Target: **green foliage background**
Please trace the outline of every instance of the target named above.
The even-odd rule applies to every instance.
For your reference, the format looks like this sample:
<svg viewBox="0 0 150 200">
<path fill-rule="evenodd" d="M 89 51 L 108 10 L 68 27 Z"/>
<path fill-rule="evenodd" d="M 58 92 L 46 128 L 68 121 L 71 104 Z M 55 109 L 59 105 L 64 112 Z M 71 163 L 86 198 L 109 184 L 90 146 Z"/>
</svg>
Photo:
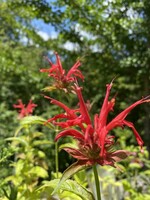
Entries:
<svg viewBox="0 0 150 200">
<path fill-rule="evenodd" d="M 0 20 L 0 47 L 1 51 L 0 60 L 0 67 L 1 77 L 0 81 L 1 93 L 0 95 L 1 103 L 0 107 L 1 111 L 1 137 L 11 134 L 13 126 L 16 122 L 16 114 L 12 106 L 20 97 L 26 104 L 31 97 L 39 106 L 36 110 L 36 114 L 41 114 L 50 116 L 53 113 L 48 109 L 48 104 L 41 96 L 41 89 L 48 85 L 50 81 L 45 74 L 39 73 L 40 68 L 48 67 L 48 63 L 42 57 L 47 54 L 53 61 L 54 59 L 52 52 L 56 51 L 60 54 L 64 68 L 70 68 L 79 56 L 82 62 L 81 70 L 85 76 L 84 91 L 85 99 L 90 99 L 91 102 L 94 101 L 93 112 L 100 108 L 105 92 L 105 85 L 117 76 L 112 93 L 112 95 L 118 92 L 117 101 L 115 109 L 115 113 L 124 108 L 138 99 L 150 93 L 149 81 L 150 77 L 150 65 L 149 67 L 150 53 L 149 47 L 150 39 L 149 33 L 150 23 L 149 17 L 150 3 L 147 1 L 126 1 L 122 0 L 104 1 L 89 0 L 63 1 L 47 1 L 17 0 L 13 2 L 11 0 L 1 1 L 0 6 L 1 11 Z M 134 110 L 130 117 L 133 122 L 138 121 L 136 123 L 138 130 L 142 133 L 146 143 L 149 138 L 149 112 L 149 105 L 143 105 Z M 58 34 L 57 38 L 50 37 L 48 40 L 44 40 L 38 33 L 38 27 L 33 26 L 33 20 L 40 23 L 41 22 L 53 27 Z M 64 47 L 67 41 L 72 44 L 73 48 L 71 50 Z"/>
<path fill-rule="evenodd" d="M 91 112 L 94 113 L 99 111 L 105 94 L 105 85 L 110 82 L 115 76 L 114 86 L 111 94 L 114 95 L 118 92 L 115 109 L 110 118 L 126 107 L 142 97 L 150 94 L 150 6 L 150 2 L 146 0 L 107 0 L 71 0 L 56 0 L 52 1 L 40 0 L 0 0 L 0 76 L 0 86 L 1 90 L 0 97 L 0 136 L 1 152 L 2 157 L 5 148 L 9 144 L 3 140 L 14 135 L 14 131 L 18 123 L 17 118 L 17 113 L 12 106 L 18 99 L 22 99 L 25 104 L 31 97 L 38 106 L 36 109 L 35 114 L 43 117 L 47 119 L 57 113 L 55 106 L 50 105 L 42 96 L 42 89 L 46 86 L 50 85 L 50 80 L 46 75 L 39 72 L 39 69 L 49 67 L 43 56 L 47 56 L 54 61 L 54 56 L 52 52 L 57 51 L 61 57 L 64 68 L 69 69 L 75 62 L 77 58 L 81 58 L 82 64 L 81 69 L 85 77 L 85 81 L 83 84 L 84 91 L 83 91 L 85 99 L 90 100 L 93 105 Z M 145 104 L 140 106 L 133 111 L 128 119 L 137 125 L 135 126 L 142 136 L 149 151 L 150 151 L 150 145 L 149 141 L 150 137 L 150 106 Z M 38 34 L 38 31 L 44 31 L 34 25 L 34 19 L 38 25 L 42 22 L 51 27 L 57 32 L 57 37 L 50 37 L 46 40 Z M 51 96 L 67 102 L 67 98 L 55 92 L 51 92 Z M 45 131 L 47 139 L 53 140 L 54 134 L 40 127 L 40 131 Z M 67 157 L 66 166 L 60 166 L 62 172 L 71 162 Z M 126 144 L 132 144 L 135 142 L 129 137 Z M 73 48 L 66 48 L 67 44 L 73 46 Z M 47 156 L 52 156 L 52 160 L 54 155 L 47 153 Z M 70 104 L 75 104 L 75 102 L 70 102 Z"/>
</svg>

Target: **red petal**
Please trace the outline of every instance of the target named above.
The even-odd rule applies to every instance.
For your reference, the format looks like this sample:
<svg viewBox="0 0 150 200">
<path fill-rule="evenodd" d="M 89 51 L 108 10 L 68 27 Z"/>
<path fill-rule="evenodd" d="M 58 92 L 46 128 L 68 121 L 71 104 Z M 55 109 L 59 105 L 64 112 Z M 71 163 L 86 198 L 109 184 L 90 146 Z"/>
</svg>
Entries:
<svg viewBox="0 0 150 200">
<path fill-rule="evenodd" d="M 115 117 L 107 126 L 108 131 L 109 131 L 117 126 L 122 126 L 122 123 L 123 121 L 132 109 L 136 107 L 137 105 L 147 102 L 149 102 L 150 100 L 148 100 L 145 98 L 143 99 L 142 99 L 136 102 L 127 108 Z"/>
<path fill-rule="evenodd" d="M 32 100 L 30 100 L 26 108 L 27 114 L 32 113 L 34 108 L 38 105 L 33 103 L 32 104 Z"/>
<path fill-rule="evenodd" d="M 81 64 L 79 60 L 78 60 L 68 72 L 67 75 L 67 77 L 70 77 L 76 70 Z"/>
<path fill-rule="evenodd" d="M 90 145 L 91 148 L 92 146 L 93 141 L 92 141 L 91 137 L 93 137 L 92 133 L 94 132 L 93 129 L 94 128 L 90 125 L 88 125 L 85 132 L 85 143 Z"/>
<path fill-rule="evenodd" d="M 66 115 L 62 113 L 62 114 L 55 115 L 55 116 L 49 119 L 48 119 L 46 123 L 54 121 L 58 119 L 63 119 L 61 118 L 65 119 L 63 118 L 68 118 L 67 115 Z"/>
<path fill-rule="evenodd" d="M 46 98 L 51 100 L 51 103 L 57 105 L 66 111 L 68 115 L 69 115 L 75 118 L 77 117 L 75 114 L 76 110 L 71 109 L 61 102 L 54 99 L 50 97 L 46 96 L 43 96 Z"/>
<path fill-rule="evenodd" d="M 49 62 L 50 66 L 53 66 L 53 64 L 49 58 L 47 57 L 44 58 Z"/>
<path fill-rule="evenodd" d="M 107 137 L 108 132 L 106 128 L 107 127 L 103 127 L 103 129 L 101 131 L 101 136 L 99 133 L 99 142 L 98 140 L 99 144 L 99 145 L 101 148 L 100 156 L 103 157 L 104 153 L 105 141 L 106 135 Z"/>
<path fill-rule="evenodd" d="M 69 130 L 65 130 L 61 132 L 55 137 L 55 141 L 56 141 L 60 138 L 66 136 L 73 136 L 74 138 L 84 140 L 84 136 L 78 131 L 73 129 L 67 129 Z"/>
<path fill-rule="evenodd" d="M 139 145 L 140 147 L 141 145 L 141 149 L 144 143 L 142 139 L 135 128 L 133 124 L 134 123 L 129 122 L 125 120 L 124 121 L 123 120 L 124 124 L 132 129 L 137 141 Z"/>
<path fill-rule="evenodd" d="M 91 120 L 87 109 L 86 105 L 82 96 L 81 89 L 79 86 L 75 85 L 76 87 L 76 93 L 77 93 L 80 105 L 80 112 L 82 116 L 85 123 L 87 124 L 91 124 Z"/>
<path fill-rule="evenodd" d="M 40 69 L 40 72 L 44 72 L 49 73 L 50 69 Z"/>
<path fill-rule="evenodd" d="M 104 100 L 99 116 L 99 123 L 101 127 L 105 126 L 107 121 L 107 117 L 110 110 L 112 110 L 112 108 L 114 105 L 114 101 L 110 101 L 110 103 L 108 100 L 110 92 L 112 87 L 112 83 L 108 84 L 105 86 L 107 87 L 106 94 Z"/>
<path fill-rule="evenodd" d="M 88 160 L 88 158 L 81 152 L 80 151 L 80 150 L 68 147 L 64 147 L 66 148 L 62 148 L 67 152 L 73 157 L 79 160 Z"/>
<path fill-rule="evenodd" d="M 21 109 L 25 107 L 25 105 L 23 104 L 21 99 L 18 100 L 19 104 L 18 105 L 14 104 L 13 107 L 16 108 L 21 108 Z"/>
<path fill-rule="evenodd" d="M 60 58 L 57 52 L 55 52 L 57 63 L 57 64 L 59 68 L 60 74 L 63 75 L 64 75 L 65 71 L 64 69 L 63 71 L 63 68 L 61 64 Z"/>
<path fill-rule="evenodd" d="M 66 78 L 70 80 L 73 80 L 71 79 L 70 79 L 72 75 L 77 76 L 83 80 L 84 78 L 84 77 L 81 72 L 81 71 L 77 69 L 81 64 L 80 61 L 77 61 L 74 65 L 68 72 Z"/>
<path fill-rule="evenodd" d="M 125 150 L 120 150 L 113 152 L 114 153 L 107 154 L 108 158 L 110 157 L 111 158 L 115 161 L 118 162 L 127 158 L 128 156 L 133 155 L 133 153 Z"/>
</svg>

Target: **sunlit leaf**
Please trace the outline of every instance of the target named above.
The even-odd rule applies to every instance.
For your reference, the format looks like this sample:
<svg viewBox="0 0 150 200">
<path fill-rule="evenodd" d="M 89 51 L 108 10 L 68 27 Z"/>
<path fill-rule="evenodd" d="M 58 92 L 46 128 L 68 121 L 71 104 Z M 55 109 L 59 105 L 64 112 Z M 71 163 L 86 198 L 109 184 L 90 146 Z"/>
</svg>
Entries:
<svg viewBox="0 0 150 200">
<path fill-rule="evenodd" d="M 47 140 L 36 140 L 38 141 L 33 141 L 33 146 L 36 146 L 50 144 L 48 145 L 53 144 L 55 143 Z"/>
<path fill-rule="evenodd" d="M 41 117 L 37 116 L 26 116 L 28 117 L 24 117 L 21 121 L 20 124 L 23 125 L 38 124 L 42 124 L 43 125 L 44 124 L 50 128 L 54 128 L 53 127 L 50 123 L 46 123 L 47 121 L 47 120 Z"/>
<path fill-rule="evenodd" d="M 57 186 L 53 192 L 54 194 L 60 187 L 62 183 L 63 185 L 63 183 L 77 172 L 81 170 L 86 168 L 87 167 L 82 161 L 78 161 L 74 163 L 65 170 L 60 180 L 60 181 Z"/>
<path fill-rule="evenodd" d="M 54 86 L 49 86 L 42 89 L 42 90 L 46 92 L 48 91 L 52 91 L 58 89 Z"/>
<path fill-rule="evenodd" d="M 20 143 L 24 145 L 24 146 L 28 146 L 28 144 L 24 139 L 17 137 L 10 137 L 5 140 L 10 141 L 17 141 L 15 142 Z"/>
<path fill-rule="evenodd" d="M 19 135 L 17 134 L 22 130 L 20 129 L 27 128 L 29 128 L 27 127 L 33 124 L 39 124 L 44 125 L 51 129 L 53 129 L 53 125 L 49 123 L 47 123 L 47 120 L 41 117 L 37 116 L 29 116 L 22 118 L 20 121 L 20 125 L 17 129 L 15 133 L 15 136 Z"/>
<path fill-rule="evenodd" d="M 39 166 L 36 166 L 32 168 L 29 172 L 29 173 L 37 175 L 38 177 L 47 178 L 48 176 L 48 172 L 43 168 Z"/>
<path fill-rule="evenodd" d="M 44 136 L 44 133 L 40 132 L 35 132 L 33 133 L 32 134 L 32 138 L 34 138 Z"/>
<path fill-rule="evenodd" d="M 142 166 L 138 163 L 130 163 L 129 166 L 129 168 L 136 169 L 140 169 L 141 167 Z"/>
<path fill-rule="evenodd" d="M 68 148 L 77 148 L 77 145 L 73 143 L 64 143 L 66 144 L 62 144 L 59 146 L 59 150 L 60 150 L 67 147 Z"/>
<path fill-rule="evenodd" d="M 82 170 L 80 171 L 75 174 L 74 175 L 73 177 L 75 180 L 77 182 L 81 185 L 85 187 L 86 187 L 88 183 L 87 182 L 87 175 L 85 170 Z"/>
<path fill-rule="evenodd" d="M 38 190 L 41 190 L 43 192 L 48 192 L 46 193 L 51 194 L 52 197 L 57 196 L 59 196 L 61 200 L 62 199 L 64 198 L 67 199 L 67 197 L 71 197 L 68 199 L 77 200 L 94 200 L 94 198 L 91 192 L 86 189 L 79 184 L 75 181 L 71 180 L 67 180 L 61 184 L 61 185 L 56 194 L 52 194 L 52 191 L 56 188 L 60 181 L 60 179 L 54 179 L 54 180 L 47 182 Z"/>
</svg>

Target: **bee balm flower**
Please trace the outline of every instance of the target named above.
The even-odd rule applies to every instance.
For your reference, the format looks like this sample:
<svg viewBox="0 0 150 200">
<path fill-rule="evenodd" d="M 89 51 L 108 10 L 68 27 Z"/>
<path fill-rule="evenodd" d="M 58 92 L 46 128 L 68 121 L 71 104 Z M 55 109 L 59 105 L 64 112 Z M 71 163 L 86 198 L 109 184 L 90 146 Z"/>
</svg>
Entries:
<svg viewBox="0 0 150 200">
<path fill-rule="evenodd" d="M 82 74 L 79 69 L 78 69 L 81 64 L 79 60 L 73 65 L 71 69 L 67 72 L 63 68 L 60 59 L 59 55 L 56 53 L 55 52 L 56 58 L 56 64 L 54 64 L 47 58 L 46 58 L 48 61 L 50 65 L 50 68 L 48 69 L 41 69 L 40 72 L 44 72 L 48 73 L 48 76 L 53 78 L 54 79 L 54 83 L 53 86 L 51 86 L 44 89 L 47 90 L 58 89 L 62 89 L 66 92 L 68 92 L 68 90 L 71 90 L 70 84 L 76 81 L 77 78 L 84 80 L 84 76 Z"/>
<path fill-rule="evenodd" d="M 93 165 L 97 163 L 101 165 L 110 165 L 115 167 L 115 163 L 123 159 L 132 154 L 132 153 L 125 150 L 114 150 L 115 143 L 114 140 L 115 136 L 110 136 L 110 131 L 117 127 L 123 127 L 127 126 L 132 129 L 133 132 L 140 147 L 142 148 L 143 144 L 143 141 L 132 123 L 126 120 L 126 118 L 130 111 L 138 105 L 146 102 L 150 102 L 150 97 L 142 98 L 142 99 L 134 103 L 127 108 L 115 117 L 112 121 L 108 122 L 107 118 L 109 113 L 113 110 L 115 103 L 115 97 L 110 100 L 109 99 L 110 92 L 113 84 L 111 83 L 106 86 L 107 88 L 105 97 L 100 112 L 94 115 L 94 119 L 92 123 L 92 121 L 85 102 L 82 95 L 81 88 L 75 83 L 75 89 L 77 96 L 79 100 L 79 106 L 76 110 L 72 110 L 62 103 L 52 99 L 51 100 L 52 103 L 57 105 L 65 110 L 65 112 L 48 120 L 53 123 L 65 129 L 58 134 L 55 139 L 56 141 L 61 138 L 65 136 L 71 136 L 75 138 L 78 142 L 77 144 L 77 148 L 71 147 L 66 147 L 63 149 L 75 158 L 83 165 L 89 166 Z M 56 120 L 59 119 L 59 122 Z"/>
<path fill-rule="evenodd" d="M 21 101 L 19 98 L 18 103 L 20 103 L 16 105 L 15 103 L 13 106 L 15 108 L 20 109 L 19 112 L 19 117 L 22 118 L 26 116 L 28 116 L 28 115 L 33 113 L 33 110 L 37 105 L 31 102 L 33 101 L 31 99 L 26 107 L 25 104 L 22 103 L 22 99 Z"/>
</svg>

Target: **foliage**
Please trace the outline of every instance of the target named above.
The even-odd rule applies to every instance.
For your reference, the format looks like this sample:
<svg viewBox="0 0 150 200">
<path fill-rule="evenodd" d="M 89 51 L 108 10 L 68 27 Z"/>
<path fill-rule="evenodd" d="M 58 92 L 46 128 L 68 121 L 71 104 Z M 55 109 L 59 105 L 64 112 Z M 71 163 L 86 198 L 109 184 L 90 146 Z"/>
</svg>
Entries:
<svg viewBox="0 0 150 200">
<path fill-rule="evenodd" d="M 77 200 L 84 200 L 88 199 L 90 200 L 94 200 L 94 198 L 91 192 L 87 190 L 80 185 L 76 182 L 72 180 L 68 180 L 62 184 L 61 185 L 58 191 L 57 192 L 57 196 L 56 194 L 52 195 L 52 197 L 56 197 L 61 199 L 72 200 L 70 199 Z M 49 197 L 58 185 L 60 180 L 58 179 L 54 179 L 54 180 L 47 182 L 45 182 L 43 186 L 40 188 L 38 189 L 42 192 L 40 193 L 44 193 L 44 196 L 47 197 L 47 196 Z"/>
<path fill-rule="evenodd" d="M 70 68 L 79 54 L 81 58 L 83 74 L 86 73 L 86 77 L 84 93 L 89 99 L 89 94 L 94 104 L 92 108 L 93 111 L 97 110 L 103 97 L 102 93 L 99 96 L 97 91 L 104 91 L 103 86 L 117 76 L 114 89 L 119 90 L 120 94 L 117 99 L 124 104 L 123 100 L 128 93 L 127 101 L 128 105 L 136 99 L 149 94 L 149 50 L 148 46 L 149 42 L 149 2 L 116 0 L 112 1 L 87 1 L 79 0 L 72 3 L 68 1 L 53 1 L 49 3 L 45 0 L 39 1 L 18 0 L 14 2 L 9 0 L 1 2 L 1 37 L 0 44 L 1 52 L 0 63 L 1 79 L 0 83 L 1 89 L 1 101 L 5 103 L 2 112 L 12 111 L 12 104 L 18 99 L 23 97 L 24 102 L 31 98 L 35 100 L 37 104 L 42 105 L 37 109 L 36 113 L 43 113 L 46 102 L 39 100 L 39 91 L 44 87 L 46 79 L 44 75 L 39 74 L 39 69 L 44 67 L 46 63 L 43 59 L 43 55 L 47 55 L 54 59 L 50 51 L 58 51 L 62 58 L 67 63 L 65 67 Z M 149 125 L 149 109 L 145 104 L 144 111 L 139 109 L 135 111 L 135 115 L 130 116 L 134 122 L 139 117 L 141 112 L 146 117 L 140 120 L 145 122 L 144 137 L 147 144 Z M 56 31 L 57 38 L 49 37 L 46 41 L 38 32 L 43 31 L 33 25 L 42 23 L 43 22 Z M 14 125 L 9 118 L 10 126 Z M 70 50 L 69 45 L 72 47 Z"/>
<path fill-rule="evenodd" d="M 0 84 L 1 91 L 0 98 L 0 109 L 1 113 L 0 122 L 0 176 L 1 180 L 0 187 L 0 199 L 5 200 L 25 199 L 52 198 L 51 193 L 58 182 L 58 177 L 74 160 L 67 156 L 63 151 L 59 152 L 59 172 L 55 173 L 55 151 L 56 146 L 53 142 L 55 135 L 57 132 L 52 125 L 42 126 L 46 119 L 55 115 L 57 111 L 55 105 L 49 106 L 49 102 L 41 98 L 41 89 L 52 82 L 43 74 L 38 72 L 42 68 L 48 68 L 48 63 L 42 56 L 48 56 L 53 62 L 55 59 L 52 55 L 52 51 L 56 51 L 61 55 L 63 65 L 68 71 L 76 60 L 78 56 L 82 63 L 81 68 L 83 73 L 86 77 L 83 85 L 84 89 L 83 93 L 86 99 L 92 99 L 91 106 L 91 112 L 95 113 L 102 102 L 104 90 L 104 85 L 109 82 L 115 77 L 113 93 L 119 91 L 115 113 L 110 115 L 109 120 L 121 109 L 123 109 L 132 102 L 150 93 L 149 83 L 150 81 L 150 52 L 149 47 L 150 39 L 149 35 L 150 21 L 150 5 L 149 1 L 131 0 L 115 0 L 109 1 L 86 0 L 66 1 L 58 0 L 54 1 L 38 0 L 1 0 L 0 7 L 1 12 L 0 21 L 0 48 L 1 52 L 0 61 L 0 71 L 1 75 Z M 101 177 L 103 198 L 109 199 L 108 194 L 121 198 L 123 193 L 125 199 L 148 200 L 150 191 L 148 178 L 150 166 L 148 159 L 149 154 L 145 147 L 144 154 L 137 153 L 139 149 L 135 150 L 137 158 L 132 157 L 127 161 L 120 163 L 120 167 L 124 170 L 122 173 L 112 169 L 106 169 L 105 177 L 102 177 L 103 169 L 98 169 Z M 68 199 L 68 192 L 72 199 L 81 199 L 88 195 L 93 198 L 91 194 L 84 187 L 88 188 L 94 186 L 93 177 L 89 170 L 83 170 L 73 176 L 72 180 L 68 180 L 63 183 L 58 190 L 58 195 L 60 199 Z M 141 130 L 142 137 L 149 150 L 150 111 L 148 105 L 144 105 L 137 109 L 129 116 L 129 120 L 133 122 L 138 121 L 138 130 Z M 34 114 L 42 117 L 32 116 L 23 119 L 18 126 L 17 115 L 12 106 L 18 99 L 22 99 L 26 103 L 31 98 L 38 106 Z M 119 145 L 124 149 L 135 152 L 134 141 L 128 128 L 123 136 L 121 129 L 116 129 L 114 134 L 118 134 L 117 146 Z M 74 107 L 76 103 L 69 95 L 51 92 L 52 97 L 57 95 L 59 101 L 62 99 Z M 50 27 L 49 37 L 44 38 L 44 30 L 42 26 L 43 22 L 46 27 Z M 72 190 L 76 187 L 79 187 L 78 194 L 73 194 Z M 55 38 L 51 35 L 53 30 L 57 32 Z M 43 192 L 43 197 L 39 197 L 41 189 Z M 66 139 L 66 143 L 70 143 L 71 139 Z M 65 145 L 60 142 L 62 149 Z M 85 176 L 89 173 L 89 179 Z M 95 188 L 92 189 L 94 194 Z M 49 91 L 45 92 L 49 95 Z M 42 180 L 50 180 L 47 182 Z"/>
<path fill-rule="evenodd" d="M 5 186 L 3 190 L 5 195 L 8 199 L 29 199 L 36 198 L 37 194 L 35 190 L 37 186 L 41 183 L 40 179 L 44 179 L 48 177 L 48 166 L 46 160 L 46 156 L 43 150 L 42 149 L 42 145 L 50 145 L 51 143 L 50 141 L 46 140 L 46 139 L 43 133 L 37 131 L 31 132 L 31 130 L 33 131 L 30 127 L 33 121 L 38 124 L 39 123 L 43 123 L 44 119 L 37 117 L 33 116 L 35 117 L 29 117 L 23 118 L 23 119 L 20 124 L 21 124 L 14 137 L 7 138 L 6 140 L 11 142 L 11 148 L 15 150 L 14 158 L 14 162 L 9 164 L 11 169 L 15 172 L 14 173 L 6 178 L 5 178 L 4 182 L 4 186 Z M 29 120 L 30 118 L 30 122 L 29 124 Z M 15 196 L 13 195 L 15 192 Z"/>
</svg>

